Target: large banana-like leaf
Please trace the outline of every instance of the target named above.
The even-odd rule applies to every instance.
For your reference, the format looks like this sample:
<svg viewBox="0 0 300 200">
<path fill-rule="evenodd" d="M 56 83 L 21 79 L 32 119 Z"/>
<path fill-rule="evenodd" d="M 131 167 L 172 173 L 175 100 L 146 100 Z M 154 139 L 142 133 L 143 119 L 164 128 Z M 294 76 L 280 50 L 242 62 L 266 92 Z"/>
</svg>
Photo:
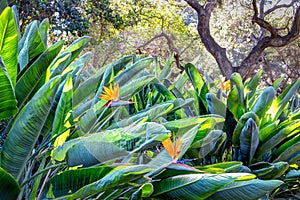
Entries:
<svg viewBox="0 0 300 200">
<path fill-rule="evenodd" d="M 250 82 L 245 83 L 245 89 L 246 97 L 249 99 L 255 94 L 257 86 L 259 85 L 259 82 L 263 71 L 262 69 L 258 71 L 249 81 Z"/>
<path fill-rule="evenodd" d="M 168 79 L 170 75 L 171 71 L 172 64 L 174 59 L 174 54 L 173 54 L 167 59 L 166 63 L 163 68 L 161 72 L 159 73 L 158 80 L 162 81 L 164 79 Z"/>
<path fill-rule="evenodd" d="M 242 114 L 240 113 L 239 108 L 240 104 L 239 106 L 239 98 L 238 91 L 236 86 L 233 86 L 233 87 L 230 91 L 228 95 L 227 102 L 227 106 L 229 110 L 232 114 L 233 115 L 235 120 L 238 121 Z"/>
<path fill-rule="evenodd" d="M 194 65 L 190 63 L 189 63 L 185 65 L 185 70 L 189 78 L 198 94 L 199 96 L 201 90 L 204 85 L 205 84 L 203 79 Z"/>
<path fill-rule="evenodd" d="M 185 118 L 177 120 L 165 122 L 164 125 L 165 127 L 173 132 L 178 132 L 180 129 L 180 132 L 185 132 L 187 131 L 198 124 L 202 124 L 205 121 L 209 119 L 213 119 L 216 124 L 218 123 L 222 123 L 224 122 L 224 118 L 223 117 L 218 115 L 211 114 L 209 115 L 202 115 L 195 117 L 189 118 Z"/>
<path fill-rule="evenodd" d="M 0 167 L 0 178 L 1 182 L 0 187 L 0 195 L 2 200 L 8 200 L 17 199 L 19 192 L 20 192 L 20 188 L 17 182 L 11 174 L 10 174 Z"/>
<path fill-rule="evenodd" d="M 300 175 L 300 170 L 293 170 L 289 171 L 286 175 L 286 179 L 298 179 L 299 181 Z"/>
<path fill-rule="evenodd" d="M 146 117 L 150 120 L 153 120 L 158 118 L 158 117 L 166 115 L 169 112 L 174 108 L 174 104 L 171 102 L 163 102 L 165 103 L 158 104 L 143 110 L 135 114 L 130 116 L 115 123 L 110 126 L 109 129 L 120 127 L 124 127 L 129 125 L 137 121 Z"/>
<path fill-rule="evenodd" d="M 297 163 L 298 165 L 300 164 L 299 160 L 300 154 L 300 145 L 299 134 L 297 138 L 298 140 L 298 142 L 292 145 L 291 145 L 282 152 L 274 161 L 274 162 L 285 161 L 286 161 L 290 163 Z"/>
<path fill-rule="evenodd" d="M 155 76 L 151 75 L 145 75 L 147 76 L 143 76 L 128 82 L 124 85 L 120 87 L 120 95 L 121 99 L 125 100 L 129 100 L 134 95 L 138 92 L 142 90 L 145 86 L 154 81 L 155 81 Z M 118 83 L 117 80 L 116 82 Z"/>
<path fill-rule="evenodd" d="M 16 28 L 16 26 L 13 13 L 10 7 L 7 7 L 2 13 L 0 16 L 0 58 L 1 56 L 4 64 L 5 64 L 7 73 L 10 77 L 12 86 L 15 87 L 17 74 L 18 63 L 17 54 L 18 40 L 18 36 Z"/>
<path fill-rule="evenodd" d="M 0 55 L 0 92 L 1 90 L 0 99 L 0 120 L 9 118 L 13 116 L 17 111 L 17 103 L 14 91 L 14 87 L 13 86 L 10 78 L 7 72 L 6 73 L 6 68 L 2 60 Z"/>
<path fill-rule="evenodd" d="M 45 51 L 46 47 L 43 41 L 43 39 L 40 33 L 38 25 L 38 21 L 34 21 L 31 25 L 27 35 L 22 36 L 27 38 L 24 39 L 24 43 L 21 50 L 20 50 L 18 58 L 19 66 L 21 70 L 26 66 L 34 59 L 38 56 L 44 51 Z"/>
<path fill-rule="evenodd" d="M 71 106 L 73 88 L 72 85 L 72 76 L 73 75 L 69 74 L 64 83 L 63 89 L 56 109 L 55 112 L 55 116 L 52 125 L 52 137 L 53 137 L 61 133 L 67 134 L 62 138 L 59 136 L 56 141 L 56 145 L 59 145 L 64 142 L 67 136 L 68 136 L 68 132 L 64 133 L 65 130 L 69 128 L 71 124 L 70 124 L 69 120 L 73 117 L 71 117 L 72 105 Z"/>
<path fill-rule="evenodd" d="M 176 99 L 176 98 L 172 92 L 167 89 L 163 84 L 159 83 L 154 83 L 153 85 L 155 86 L 156 90 L 160 93 L 165 97 L 166 97 L 167 100 L 172 100 Z"/>
<path fill-rule="evenodd" d="M 195 66 L 193 64 L 189 63 L 185 65 L 185 70 L 194 88 L 198 95 L 199 99 L 199 108 L 200 113 L 207 113 L 208 105 L 207 107 L 206 98 L 206 93 L 208 93 L 208 88 L 204 81 L 202 77 Z"/>
<path fill-rule="evenodd" d="M 296 120 L 292 123 L 286 127 L 282 129 L 277 133 L 265 142 L 266 143 L 261 144 L 257 150 L 257 155 L 262 156 L 268 151 L 275 147 L 277 145 L 281 142 L 288 137 L 292 137 L 296 135 L 298 133 L 293 131 L 297 129 L 300 127 L 300 119 L 298 120 Z"/>
<path fill-rule="evenodd" d="M 77 138 L 64 143 L 63 145 L 59 147 L 54 151 L 53 158 L 59 161 L 61 161 L 66 158 L 66 155 L 68 155 L 67 160 L 70 165 L 77 165 L 82 164 L 86 166 L 102 162 L 128 155 L 128 151 L 135 151 L 145 149 L 151 147 L 167 138 L 169 133 L 169 131 L 163 126 L 159 124 L 155 123 L 144 123 L 142 124 L 134 125 L 122 128 L 110 130 L 88 135 L 84 137 Z"/>
<path fill-rule="evenodd" d="M 16 87 L 16 94 L 19 106 L 20 105 L 21 105 L 29 99 L 38 89 L 38 88 L 42 86 L 45 81 L 46 77 L 46 71 L 49 65 L 59 52 L 61 49 L 63 45 L 63 41 L 61 41 L 56 43 L 51 46 L 37 58 L 33 64 L 25 71 L 18 77 L 18 81 Z"/>
<path fill-rule="evenodd" d="M 39 28 L 40 33 L 44 43 L 45 47 L 47 47 L 48 31 L 48 30 L 50 26 L 49 19 L 47 18 L 45 19 L 40 23 Z"/>
<path fill-rule="evenodd" d="M 267 193 L 272 191 L 283 183 L 282 181 L 278 180 L 271 180 L 263 181 L 265 180 L 252 179 L 254 180 L 242 181 L 238 181 L 232 182 L 226 185 L 220 189 L 215 193 L 208 198 L 208 199 L 215 200 L 249 200 L 258 199 L 264 197 Z"/>
<path fill-rule="evenodd" d="M 200 148 L 199 155 L 200 158 L 203 158 L 209 153 L 215 149 L 217 143 L 222 137 L 225 133 L 223 131 L 219 130 L 212 130 L 207 133 L 207 134 L 204 138 L 196 140 L 197 141 L 193 143 L 192 148 Z"/>
<path fill-rule="evenodd" d="M 257 99 L 255 103 L 251 109 L 251 111 L 255 112 L 256 114 L 260 119 L 264 117 L 265 114 L 269 109 L 272 104 L 273 101 L 275 97 L 275 91 L 273 87 L 268 87 L 264 89 L 262 93 Z"/>
<path fill-rule="evenodd" d="M 122 85 L 126 83 L 130 80 L 134 78 L 136 74 L 147 67 L 153 62 L 153 58 L 149 57 L 150 58 L 145 58 L 140 60 L 136 62 L 132 65 L 127 68 L 114 78 L 114 81 L 118 83 L 120 85 Z"/>
<path fill-rule="evenodd" d="M 212 195 L 227 185 L 244 176 L 253 178 L 253 175 L 238 173 L 230 173 L 228 174 L 197 174 L 181 175 L 175 176 L 155 182 L 153 182 L 154 190 L 153 196 L 157 196 L 174 199 L 190 199 L 192 200 L 205 199 Z M 245 180 L 240 182 L 246 182 Z"/>
<path fill-rule="evenodd" d="M 289 164 L 286 162 L 276 162 L 271 164 L 272 166 L 271 170 L 263 174 L 258 176 L 260 179 L 271 180 L 269 179 L 274 179 L 278 178 L 284 174 L 289 167 Z"/>
<path fill-rule="evenodd" d="M 233 147 L 239 147 L 240 142 L 239 137 L 240 139 L 240 135 L 246 123 L 250 118 L 253 119 L 257 126 L 258 125 L 259 125 L 260 120 L 256 114 L 254 112 L 250 111 L 241 116 L 241 117 L 238 122 L 234 130 L 233 135 L 232 141 Z"/>
<path fill-rule="evenodd" d="M 286 88 L 283 92 L 283 93 L 278 96 L 273 102 L 270 108 L 267 112 L 267 114 L 270 114 L 272 118 L 273 121 L 278 119 L 278 118 L 283 111 L 287 104 L 295 93 L 296 93 L 300 86 L 300 78 L 298 78 L 298 79 Z"/>
<path fill-rule="evenodd" d="M 217 114 L 224 117 L 226 116 L 226 105 L 219 99 L 214 95 L 210 93 L 207 93 L 206 96 L 206 101 L 208 106 L 208 110 L 210 114 Z"/>
<path fill-rule="evenodd" d="M 53 103 L 60 78 L 58 77 L 53 79 L 43 86 L 35 95 L 32 99 L 22 110 L 16 118 L 11 128 L 3 145 L 1 156 L 1 167 L 10 173 L 20 182 L 23 172 L 24 168 L 33 149 L 36 143 L 49 113 L 51 109 Z"/>
<path fill-rule="evenodd" d="M 57 56 L 52 62 L 49 67 L 50 67 L 51 76 L 49 77 L 51 78 L 57 75 L 60 75 L 64 70 L 70 62 L 70 60 L 72 55 L 73 54 L 69 52 L 65 52 Z"/>
<path fill-rule="evenodd" d="M 230 81 L 231 85 L 236 87 L 237 91 L 238 103 L 237 112 L 237 116 L 238 118 L 242 116 L 245 112 L 246 111 L 244 97 L 244 87 L 241 76 L 237 73 L 233 73 L 230 78 Z M 228 99 L 229 101 L 229 98 Z"/>
<path fill-rule="evenodd" d="M 297 151 L 300 151 L 300 149 L 297 149 L 297 147 L 289 148 L 298 143 L 300 143 L 300 130 L 294 130 L 298 132 L 298 134 L 292 138 L 287 140 L 287 141 L 280 145 L 280 147 L 276 149 L 274 153 L 273 152 L 273 157 L 275 158 L 277 157 L 285 151 L 287 151 L 284 153 L 289 153 L 291 155 L 297 153 Z M 287 160 L 287 158 L 283 159 L 281 160 Z M 288 150 L 286 149 L 291 148 Z M 282 158 L 277 158 L 280 159 Z"/>
<path fill-rule="evenodd" d="M 239 138 L 240 142 L 240 149 L 243 160 L 244 161 L 249 164 L 250 164 L 253 158 L 259 144 L 259 130 L 255 122 L 252 118 L 249 118 L 245 124 L 244 128 L 242 130 Z"/>
<path fill-rule="evenodd" d="M 84 168 L 80 169 L 72 170 L 70 170 L 63 172 L 55 176 L 48 181 L 43 192 L 42 198 L 55 198 L 67 195 L 69 195 L 75 192 L 81 188 L 102 178 L 109 173 L 112 169 L 111 167 L 103 166 L 100 167 Z"/>
<path fill-rule="evenodd" d="M 64 199 L 71 200 L 86 197 L 93 194 L 97 194 L 105 191 L 115 187 L 121 188 L 123 183 L 131 183 L 136 185 L 139 183 L 136 183 L 139 179 L 141 183 L 149 181 L 147 178 L 143 178 L 144 175 L 148 172 L 152 170 L 152 169 L 147 166 L 143 165 L 132 165 L 134 166 L 124 167 L 118 167 L 116 168 L 101 179 L 97 181 L 87 185 L 83 187 L 71 195 L 64 197 Z"/>
<path fill-rule="evenodd" d="M 119 59 L 108 66 L 104 68 L 102 68 L 96 73 L 85 81 L 86 82 L 81 83 L 78 87 L 74 92 L 73 105 L 73 107 L 77 107 L 80 103 L 88 97 L 90 96 L 94 97 L 95 94 L 97 90 L 99 82 L 99 80 L 101 80 L 106 69 L 110 67 L 113 67 L 113 71 L 115 72 L 119 71 L 123 68 L 131 61 L 133 56 L 131 55 L 127 56 L 126 56 Z"/>
<path fill-rule="evenodd" d="M 87 45 L 91 38 L 87 36 L 84 36 L 80 38 L 71 43 L 70 46 L 62 51 L 61 54 L 62 54 L 66 52 L 70 52 L 72 55 L 70 59 L 68 64 L 72 62 L 82 51 L 85 46 Z"/>
<path fill-rule="evenodd" d="M 198 169 L 206 172 L 213 173 L 228 173 L 235 172 L 242 166 L 242 162 L 234 161 L 230 161 L 232 162 L 224 162 L 208 165 L 196 167 Z"/>
</svg>

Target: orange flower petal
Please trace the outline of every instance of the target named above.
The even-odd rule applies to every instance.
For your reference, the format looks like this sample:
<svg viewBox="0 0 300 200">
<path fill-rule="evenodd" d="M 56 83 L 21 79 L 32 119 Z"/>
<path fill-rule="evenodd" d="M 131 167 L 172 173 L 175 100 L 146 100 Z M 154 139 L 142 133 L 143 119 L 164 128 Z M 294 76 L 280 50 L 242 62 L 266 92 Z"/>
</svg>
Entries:
<svg viewBox="0 0 300 200">
<path fill-rule="evenodd" d="M 100 99 L 110 101 L 118 101 L 119 99 L 119 87 L 116 83 L 114 86 L 114 88 L 111 83 L 109 87 L 104 86 L 103 89 L 103 93 L 100 95 Z"/>
<path fill-rule="evenodd" d="M 174 145 L 172 142 L 170 138 L 167 139 L 162 142 L 162 143 L 167 153 L 169 154 L 173 161 L 177 161 L 181 153 L 182 149 L 181 149 L 182 147 L 182 143 L 180 138 L 176 138 L 174 142 Z"/>
</svg>

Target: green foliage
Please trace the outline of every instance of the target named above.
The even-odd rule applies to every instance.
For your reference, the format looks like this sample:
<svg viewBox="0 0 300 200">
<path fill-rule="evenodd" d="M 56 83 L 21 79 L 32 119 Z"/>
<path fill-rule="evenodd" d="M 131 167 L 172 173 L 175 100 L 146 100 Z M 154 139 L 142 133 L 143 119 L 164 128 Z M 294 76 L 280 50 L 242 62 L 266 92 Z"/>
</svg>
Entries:
<svg viewBox="0 0 300 200">
<path fill-rule="evenodd" d="M 25 199 L 46 198 L 73 199 L 81 198 L 114 199 L 170 198 L 175 199 L 231 199 L 254 199 L 263 198 L 277 188 L 278 194 L 286 188 L 290 189 L 299 178 L 299 171 L 289 171 L 293 163 L 299 166 L 299 117 L 298 98 L 293 97 L 299 87 L 300 79 L 287 88 L 281 95 L 275 98 L 275 88 L 271 87 L 259 89 L 258 83 L 261 72 L 244 84 L 238 73 L 231 76 L 231 87 L 229 91 L 217 88 L 218 84 L 200 74 L 194 65 L 190 64 L 185 65 L 185 70 L 176 81 L 170 80 L 172 57 L 168 59 L 162 70 L 153 57 L 126 56 L 96 71 L 91 77 L 84 69 L 90 57 L 90 53 L 80 54 L 89 41 L 89 37 L 82 37 L 72 43 L 62 51 L 63 41 L 47 45 L 47 21 L 41 22 L 35 21 L 29 24 L 14 50 L 18 53 L 18 65 L 14 65 L 16 74 L 8 72 L 5 59 L 1 64 L 0 74 L 6 96 L 1 98 L 13 103 L 9 104 L 0 104 L 0 108 L 10 110 L 1 117 L 4 128 L 0 130 L 2 139 L 1 148 L 0 173 L 3 177 L 3 183 L 12 185 L 13 191 L 10 195 Z M 170 144 L 177 150 L 171 151 L 164 141 L 170 139 L 179 143 Z M 100 96 L 106 91 L 107 96 L 113 94 L 114 98 L 106 99 Z M 4 185 L 0 189 L 1 196 L 6 195 Z M 13 12 L 9 7 L 5 12 L 12 12 L 6 16 L 12 16 Z M 12 84 L 12 76 L 16 76 L 16 85 Z M 4 16 L 1 21 L 13 18 Z M 114 90 L 107 90 L 114 84 Z"/>
</svg>

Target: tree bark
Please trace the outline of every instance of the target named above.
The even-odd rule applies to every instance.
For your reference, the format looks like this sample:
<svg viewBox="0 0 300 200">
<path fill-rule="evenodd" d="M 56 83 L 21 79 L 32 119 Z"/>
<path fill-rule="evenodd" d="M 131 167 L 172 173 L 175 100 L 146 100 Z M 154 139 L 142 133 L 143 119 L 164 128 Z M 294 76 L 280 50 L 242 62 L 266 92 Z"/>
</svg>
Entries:
<svg viewBox="0 0 300 200">
<path fill-rule="evenodd" d="M 254 15 L 251 22 L 258 24 L 262 30 L 267 30 L 272 35 L 268 36 L 262 35 L 262 37 L 258 38 L 256 45 L 252 49 L 248 55 L 241 63 L 238 67 L 233 67 L 233 66 L 226 53 L 226 48 L 223 48 L 215 41 L 210 32 L 210 26 L 209 26 L 211 14 L 217 3 L 217 0 L 207 0 L 205 4 L 201 5 L 197 0 L 185 0 L 197 13 L 198 17 L 198 21 L 197 30 L 199 34 L 201 41 L 204 45 L 208 52 L 212 54 L 216 61 L 222 73 L 225 77 L 229 78 L 233 72 L 239 72 L 244 79 L 248 77 L 253 71 L 257 66 L 257 62 L 262 54 L 266 48 L 271 47 L 281 47 L 286 45 L 296 40 L 300 35 L 300 6 L 297 7 L 293 22 L 290 30 L 287 35 L 282 36 L 278 33 L 277 29 L 270 24 L 263 17 L 277 9 L 292 6 L 297 2 L 294 0 L 289 4 L 285 4 L 277 5 L 263 13 L 262 7 L 260 7 L 260 13 L 259 13 L 256 0 L 252 0 L 252 4 L 254 11 Z M 260 5 L 264 4 L 262 1 Z"/>
</svg>

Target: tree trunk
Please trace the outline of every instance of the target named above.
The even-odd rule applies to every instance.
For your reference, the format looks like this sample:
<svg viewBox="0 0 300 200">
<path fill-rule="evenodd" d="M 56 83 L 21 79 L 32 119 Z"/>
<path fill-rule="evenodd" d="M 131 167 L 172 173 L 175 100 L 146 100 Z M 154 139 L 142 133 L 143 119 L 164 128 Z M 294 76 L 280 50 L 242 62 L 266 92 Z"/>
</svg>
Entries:
<svg viewBox="0 0 300 200">
<path fill-rule="evenodd" d="M 286 36 L 282 36 L 278 33 L 276 28 L 272 27 L 263 17 L 273 11 L 280 8 L 292 6 L 298 1 L 292 0 L 291 4 L 281 4 L 268 10 L 263 13 L 258 13 L 257 3 L 256 0 L 253 0 L 252 3 L 254 11 L 254 15 L 252 21 L 260 26 L 262 30 L 266 30 L 270 32 L 272 36 L 264 36 L 258 39 L 257 43 L 252 49 L 248 55 L 241 63 L 239 67 L 234 67 L 226 54 L 226 48 L 223 48 L 215 41 L 210 32 L 210 19 L 212 10 L 216 7 L 217 1 L 215 0 L 207 0 L 205 4 L 201 5 L 197 0 L 185 0 L 197 13 L 198 17 L 198 21 L 197 30 L 199 34 L 201 41 L 204 45 L 208 52 L 210 52 L 215 59 L 220 69 L 222 74 L 228 79 L 233 72 L 239 72 L 244 79 L 248 77 L 253 71 L 257 66 L 257 62 L 262 54 L 266 48 L 271 47 L 279 47 L 284 46 L 294 41 L 299 38 L 300 32 L 300 6 L 297 7 L 292 26 L 290 30 Z M 260 6 L 263 6 L 265 0 L 261 0 Z M 263 12 L 264 9 L 261 7 L 259 12 Z"/>
</svg>

